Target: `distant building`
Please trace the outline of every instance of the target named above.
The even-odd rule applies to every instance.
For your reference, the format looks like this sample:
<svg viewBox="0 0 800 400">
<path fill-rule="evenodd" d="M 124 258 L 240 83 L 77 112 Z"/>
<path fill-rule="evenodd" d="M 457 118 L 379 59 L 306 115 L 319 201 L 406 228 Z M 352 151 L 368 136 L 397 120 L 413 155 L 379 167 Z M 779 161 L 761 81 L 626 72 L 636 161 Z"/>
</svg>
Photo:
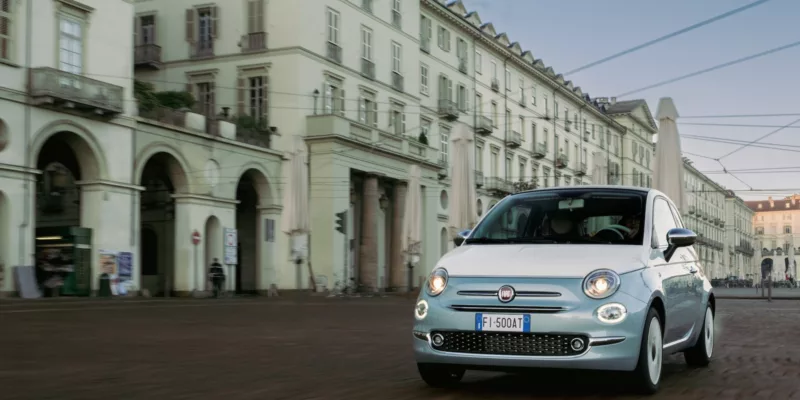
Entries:
<svg viewBox="0 0 800 400">
<path fill-rule="evenodd" d="M 746 205 L 754 212 L 753 223 L 755 231 L 755 240 L 758 245 L 757 256 L 760 252 L 759 264 L 764 258 L 772 258 L 774 267 L 773 278 L 777 280 L 784 280 L 787 270 L 792 276 L 797 277 L 798 270 L 795 264 L 800 251 L 798 247 L 800 236 L 800 194 L 795 194 L 781 199 L 774 199 L 770 196 L 767 200 L 747 201 Z M 789 262 L 789 268 L 787 268 L 787 258 Z"/>
</svg>

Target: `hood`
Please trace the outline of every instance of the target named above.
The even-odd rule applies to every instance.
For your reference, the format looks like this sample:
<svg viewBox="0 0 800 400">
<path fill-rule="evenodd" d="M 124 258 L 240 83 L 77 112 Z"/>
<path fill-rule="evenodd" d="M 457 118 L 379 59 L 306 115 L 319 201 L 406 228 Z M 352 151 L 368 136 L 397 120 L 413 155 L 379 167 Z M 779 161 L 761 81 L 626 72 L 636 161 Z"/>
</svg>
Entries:
<svg viewBox="0 0 800 400">
<path fill-rule="evenodd" d="M 582 278 L 592 271 L 603 268 L 610 269 L 620 274 L 640 269 L 644 266 L 642 259 L 642 247 L 633 245 L 557 244 L 528 244 L 494 245 L 475 244 L 461 246 L 448 253 L 440 259 L 436 266 L 446 268 L 450 276 L 475 276 L 514 277 L 527 276 L 561 278 Z"/>
</svg>

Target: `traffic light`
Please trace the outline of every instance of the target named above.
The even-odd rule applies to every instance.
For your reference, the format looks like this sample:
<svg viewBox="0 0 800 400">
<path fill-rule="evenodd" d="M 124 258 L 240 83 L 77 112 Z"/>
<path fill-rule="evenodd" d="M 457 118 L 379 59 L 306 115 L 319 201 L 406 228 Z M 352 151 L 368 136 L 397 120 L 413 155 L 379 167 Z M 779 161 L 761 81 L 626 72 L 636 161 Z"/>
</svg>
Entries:
<svg viewBox="0 0 800 400">
<path fill-rule="evenodd" d="M 347 211 L 341 211 L 343 212 L 336 213 L 336 230 L 342 234 L 346 234 L 347 223 L 346 219 L 347 213 Z"/>
</svg>

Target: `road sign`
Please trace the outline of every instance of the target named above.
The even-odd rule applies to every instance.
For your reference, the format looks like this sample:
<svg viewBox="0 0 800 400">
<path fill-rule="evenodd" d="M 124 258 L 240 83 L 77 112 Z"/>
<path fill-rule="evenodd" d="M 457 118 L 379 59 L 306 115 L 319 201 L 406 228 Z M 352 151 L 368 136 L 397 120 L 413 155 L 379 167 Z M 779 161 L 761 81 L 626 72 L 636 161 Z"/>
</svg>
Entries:
<svg viewBox="0 0 800 400">
<path fill-rule="evenodd" d="M 224 245 L 224 263 L 228 265 L 234 265 L 238 264 L 238 233 L 236 229 L 232 228 L 225 228 L 224 231 L 225 240 Z"/>
<path fill-rule="evenodd" d="M 201 236 L 199 232 L 196 229 L 192 234 L 192 238 L 191 238 L 193 245 L 197 245 L 199 244 L 201 240 Z"/>
</svg>

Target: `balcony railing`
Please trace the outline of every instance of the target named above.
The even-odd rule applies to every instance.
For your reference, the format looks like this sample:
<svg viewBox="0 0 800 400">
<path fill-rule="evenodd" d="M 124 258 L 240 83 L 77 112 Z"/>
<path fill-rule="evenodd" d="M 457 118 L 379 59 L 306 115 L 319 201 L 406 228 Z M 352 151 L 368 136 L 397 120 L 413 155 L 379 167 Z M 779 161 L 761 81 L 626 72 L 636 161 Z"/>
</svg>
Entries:
<svg viewBox="0 0 800 400">
<path fill-rule="evenodd" d="M 179 127 L 186 128 L 186 115 L 188 111 L 178 110 L 163 107 L 159 107 L 151 110 L 139 110 L 139 117 L 148 119 L 162 123 Z"/>
<path fill-rule="evenodd" d="M 457 104 L 455 101 L 447 99 L 439 99 L 438 106 L 439 116 L 449 121 L 457 120 L 459 116 L 459 112 Z"/>
<path fill-rule="evenodd" d="M 243 52 L 263 50 L 267 48 L 267 32 L 253 32 L 242 36 L 241 44 Z"/>
<path fill-rule="evenodd" d="M 458 68 L 460 72 L 466 74 L 468 71 L 466 58 L 460 58 L 458 64 Z"/>
<path fill-rule="evenodd" d="M 545 143 L 535 143 L 533 150 L 533 157 L 536 159 L 540 159 L 545 157 L 547 153 L 547 147 Z"/>
<path fill-rule="evenodd" d="M 30 69 L 29 93 L 36 105 L 50 105 L 62 108 L 86 112 L 93 115 L 114 115 L 122 113 L 124 109 L 123 87 L 48 67 L 40 67 Z"/>
<path fill-rule="evenodd" d="M 213 41 L 209 40 L 195 43 L 194 45 L 190 47 L 190 58 L 199 58 L 214 57 L 214 50 Z"/>
<path fill-rule="evenodd" d="M 499 91 L 499 81 L 497 78 L 493 78 L 491 82 L 491 89 L 496 92 Z"/>
<path fill-rule="evenodd" d="M 161 57 L 162 50 L 161 47 L 155 44 L 145 44 L 143 45 L 139 45 L 134 48 L 134 59 L 135 67 L 139 68 L 154 69 L 160 69 L 162 64 Z"/>
<path fill-rule="evenodd" d="M 373 11 L 373 0 L 362 0 L 362 8 L 367 12 L 372 13 Z"/>
<path fill-rule="evenodd" d="M 587 173 L 587 163 L 583 162 L 578 164 L 575 174 L 577 176 L 585 176 Z"/>
<path fill-rule="evenodd" d="M 522 141 L 522 137 L 520 133 L 515 131 L 509 131 L 511 132 L 507 132 L 506 139 L 506 145 L 511 148 L 515 148 L 520 146 Z"/>
<path fill-rule="evenodd" d="M 404 78 L 400 73 L 396 72 L 392 72 L 392 87 L 396 90 L 402 92 L 404 91 Z"/>
<path fill-rule="evenodd" d="M 475 178 L 476 186 L 479 187 L 483 187 L 484 185 L 484 176 L 483 171 L 477 170 L 475 170 Z"/>
<path fill-rule="evenodd" d="M 327 58 L 334 62 L 341 64 L 342 60 L 342 48 L 337 44 L 330 42 L 326 42 L 327 44 L 326 49 L 327 47 Z"/>
<path fill-rule="evenodd" d="M 366 59 L 362 58 L 361 69 L 361 74 L 370 79 L 375 79 L 375 64 L 373 61 Z"/>
<path fill-rule="evenodd" d="M 567 155 L 563 153 L 562 153 L 556 158 L 555 163 L 556 167 L 560 169 L 567 167 L 569 159 Z"/>
<path fill-rule="evenodd" d="M 483 135 L 490 135 L 493 131 L 493 127 L 491 119 L 488 117 L 482 115 L 477 117 L 476 133 Z"/>
<path fill-rule="evenodd" d="M 400 12 L 396 10 L 392 10 L 392 24 L 397 28 L 401 28 L 402 26 L 402 16 Z"/>
<path fill-rule="evenodd" d="M 512 183 L 502 178 L 496 177 L 485 177 L 484 189 L 505 194 L 512 193 L 513 189 Z"/>
</svg>

